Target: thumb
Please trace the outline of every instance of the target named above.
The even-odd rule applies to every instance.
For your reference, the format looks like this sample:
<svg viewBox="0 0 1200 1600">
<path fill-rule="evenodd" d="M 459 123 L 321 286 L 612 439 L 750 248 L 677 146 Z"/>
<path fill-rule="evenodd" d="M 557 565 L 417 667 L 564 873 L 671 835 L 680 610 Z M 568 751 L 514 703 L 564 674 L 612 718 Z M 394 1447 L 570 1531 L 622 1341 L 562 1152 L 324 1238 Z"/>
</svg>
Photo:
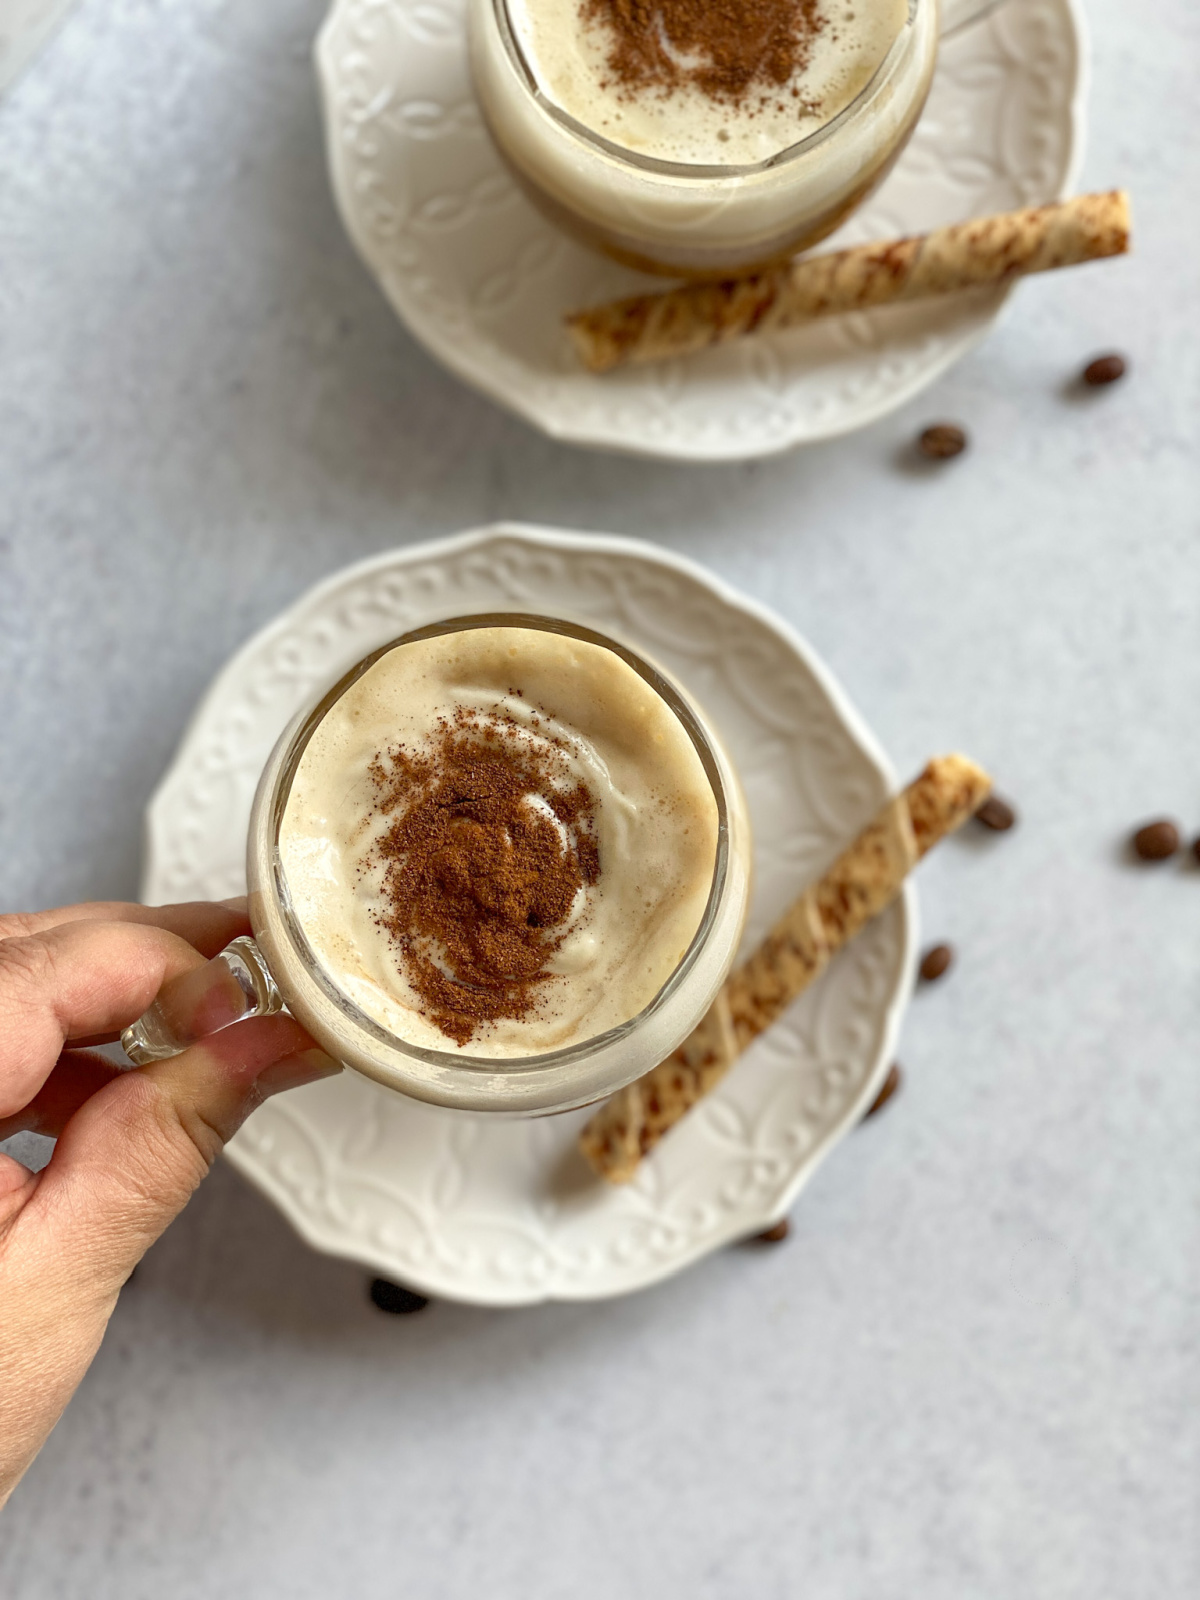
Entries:
<svg viewBox="0 0 1200 1600">
<path fill-rule="evenodd" d="M 252 1110 L 271 1094 L 341 1072 L 341 1065 L 322 1053 L 294 1019 L 280 1015 L 245 1021 L 201 1041 L 178 1056 L 119 1076 L 87 1101 L 67 1123 L 28 1209 L 22 1223 L 41 1226 L 65 1276 L 81 1291 L 114 1297 L 136 1262 L 184 1206 L 224 1145 Z"/>
<path fill-rule="evenodd" d="M 248 1114 L 267 1095 L 341 1070 L 292 1019 L 282 1015 L 245 1021 L 200 1042 L 176 1058 L 122 1074 L 85 1102 L 66 1123 L 50 1163 L 36 1179 L 30 1173 L 8 1198 L 18 1203 L 0 1216 L 0 1374 L 0 1507 L 44 1441 L 94 1356 L 121 1286 L 142 1254 L 181 1209 L 224 1144 Z"/>
</svg>

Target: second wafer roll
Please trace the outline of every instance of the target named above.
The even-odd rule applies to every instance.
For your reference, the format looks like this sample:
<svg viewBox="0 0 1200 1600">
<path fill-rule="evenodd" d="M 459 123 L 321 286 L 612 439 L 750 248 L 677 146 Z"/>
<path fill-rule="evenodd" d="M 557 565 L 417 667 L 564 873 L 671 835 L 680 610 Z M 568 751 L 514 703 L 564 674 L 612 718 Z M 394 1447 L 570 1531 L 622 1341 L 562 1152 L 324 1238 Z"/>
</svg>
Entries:
<svg viewBox="0 0 1200 1600">
<path fill-rule="evenodd" d="M 755 331 L 784 328 L 822 317 L 1008 281 L 1012 278 L 1123 253 L 1128 249 L 1130 226 L 1128 196 L 1124 191 L 1109 191 L 965 222 L 924 235 L 811 256 L 750 276 L 714 283 L 698 283 L 661 293 L 639 295 L 574 314 L 566 320 L 580 359 L 597 374 L 630 362 L 641 363 L 682 355 Z"/>
</svg>

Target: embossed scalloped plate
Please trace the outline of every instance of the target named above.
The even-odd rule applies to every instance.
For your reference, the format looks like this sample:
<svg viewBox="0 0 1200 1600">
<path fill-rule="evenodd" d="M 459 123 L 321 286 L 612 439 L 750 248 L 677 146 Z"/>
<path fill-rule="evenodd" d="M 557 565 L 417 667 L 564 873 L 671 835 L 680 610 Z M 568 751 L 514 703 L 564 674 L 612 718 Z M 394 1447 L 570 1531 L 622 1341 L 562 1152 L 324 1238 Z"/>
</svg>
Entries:
<svg viewBox="0 0 1200 1600">
<path fill-rule="evenodd" d="M 994 290 L 854 315 L 736 343 L 690 358 L 595 378 L 578 367 L 563 329 L 562 314 L 658 282 L 615 265 L 564 237 L 540 216 L 508 176 L 481 123 L 467 72 L 462 0 L 335 0 L 316 47 L 333 189 L 347 230 L 401 319 L 446 367 L 553 437 L 585 445 L 674 459 L 729 460 L 761 456 L 861 428 L 912 397 L 985 336 L 1010 291 Z M 1072 190 L 1082 158 L 1084 70 L 1082 23 L 1076 0 L 1007 0 L 997 11 L 943 41 L 934 87 L 915 137 L 882 188 L 830 242 L 830 247 L 913 233 L 969 217 L 1052 200 Z"/>
<path fill-rule="evenodd" d="M 767 1227 L 784 1213 L 817 1164 L 861 1115 L 887 1066 L 912 978 L 916 901 L 910 884 L 900 902 L 868 928 L 648 1161 L 633 1184 L 616 1190 L 593 1179 L 573 1146 L 587 1111 L 534 1121 L 492 1120 L 420 1105 L 351 1072 L 271 1101 L 256 1112 L 228 1148 L 229 1159 L 277 1204 L 309 1243 L 436 1296 L 492 1305 L 601 1297 L 649 1285 L 726 1242 Z M 867 821 L 894 786 L 886 758 L 823 666 L 783 623 L 688 560 L 628 539 L 502 525 L 394 552 L 351 567 L 311 591 L 235 655 L 210 688 L 148 810 L 144 900 L 153 903 L 243 893 L 245 840 L 256 779 L 278 734 L 297 709 L 369 650 L 411 628 L 449 615 L 496 609 L 539 611 L 582 621 L 640 648 L 671 670 L 708 709 L 742 775 L 755 832 L 756 884 L 746 935 L 751 942 Z"/>
</svg>

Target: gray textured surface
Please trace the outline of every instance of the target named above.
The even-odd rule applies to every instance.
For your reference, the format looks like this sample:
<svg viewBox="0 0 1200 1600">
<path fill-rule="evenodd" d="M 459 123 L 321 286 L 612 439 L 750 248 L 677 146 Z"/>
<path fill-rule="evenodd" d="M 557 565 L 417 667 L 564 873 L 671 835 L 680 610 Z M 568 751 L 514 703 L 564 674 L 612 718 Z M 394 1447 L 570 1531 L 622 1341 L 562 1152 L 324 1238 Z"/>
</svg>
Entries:
<svg viewBox="0 0 1200 1600">
<path fill-rule="evenodd" d="M 819 646 L 905 772 L 932 750 L 960 745 L 992 766 L 1025 813 L 1019 833 L 949 848 L 922 873 L 926 930 L 962 945 L 956 972 L 914 1002 L 903 1043 L 909 1085 L 884 1116 L 847 1143 L 804 1195 L 786 1248 L 727 1252 L 670 1284 L 622 1303 L 495 1315 L 442 1305 L 407 1321 L 374 1313 L 357 1269 L 308 1254 L 263 1202 L 221 1169 L 129 1285 L 95 1367 L 0 1528 L 0 1592 L 17 1600 L 322 1596 L 671 1597 L 1192 1597 L 1200 1587 L 1200 985 L 1200 871 L 1133 869 L 1118 848 L 1130 823 L 1165 809 L 1200 831 L 1200 481 L 1196 151 L 1200 21 L 1190 0 L 1093 4 L 1096 65 L 1088 181 L 1135 191 L 1137 258 L 1024 287 L 989 343 L 913 407 L 853 439 L 757 467 L 689 469 L 585 456 L 539 439 L 435 369 L 395 323 L 343 241 L 327 194 L 308 53 L 317 0 L 89 0 L 0 107 L 0 829 L 0 900 L 21 907 L 136 891 L 140 812 L 203 685 L 235 644 L 311 581 L 360 554 L 503 515 L 656 536 L 774 604 Z M 940 416 L 966 421 L 975 449 L 943 471 L 916 469 L 904 449 L 919 423 Z M 1084 357 L 1112 344 L 1132 352 L 1134 376 L 1112 392 L 1084 397 L 1063 387 Z"/>
<path fill-rule="evenodd" d="M 21 73 L 52 35 L 76 0 L 0 0 L 0 94 Z"/>
</svg>

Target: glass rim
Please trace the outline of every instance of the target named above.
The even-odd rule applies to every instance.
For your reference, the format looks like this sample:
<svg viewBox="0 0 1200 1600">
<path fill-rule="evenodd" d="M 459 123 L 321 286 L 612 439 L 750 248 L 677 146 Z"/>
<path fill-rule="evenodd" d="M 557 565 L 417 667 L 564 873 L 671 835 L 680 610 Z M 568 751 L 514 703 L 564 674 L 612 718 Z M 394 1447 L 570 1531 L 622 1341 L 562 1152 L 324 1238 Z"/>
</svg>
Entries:
<svg viewBox="0 0 1200 1600">
<path fill-rule="evenodd" d="M 488 612 L 449 618 L 401 634 L 356 662 L 306 713 L 289 740 L 272 785 L 268 816 L 270 878 L 284 931 L 297 958 L 327 1000 L 357 1029 L 377 1044 L 440 1072 L 452 1069 L 479 1076 L 541 1074 L 580 1063 L 630 1036 L 667 1004 L 694 970 L 716 922 L 729 881 L 731 861 L 730 800 L 719 760 L 707 731 L 683 689 L 631 647 L 585 625 L 533 613 Z M 401 1038 L 366 1013 L 338 987 L 315 952 L 294 910 L 279 847 L 280 827 L 299 763 L 315 730 L 333 705 L 386 654 L 407 644 L 453 632 L 473 631 L 489 627 L 527 628 L 578 639 L 613 652 L 654 689 L 683 726 L 703 766 L 717 809 L 717 840 L 712 880 L 700 923 L 680 961 L 645 1006 L 632 1017 L 602 1032 L 550 1051 L 520 1056 L 481 1056 L 455 1050 L 435 1050 Z"/>
<path fill-rule="evenodd" d="M 509 16 L 509 0 L 484 0 L 490 4 L 508 59 L 534 103 L 569 134 L 614 161 L 655 176 L 711 181 L 723 178 L 744 179 L 769 172 L 801 158 L 829 139 L 849 121 L 860 114 L 884 86 L 909 46 L 912 30 L 922 6 L 929 7 L 936 0 L 908 0 L 908 16 L 877 68 L 851 101 L 828 122 L 796 142 L 756 163 L 728 164 L 676 162 L 639 153 L 617 143 L 578 120 L 544 92 L 527 58 Z"/>
</svg>

